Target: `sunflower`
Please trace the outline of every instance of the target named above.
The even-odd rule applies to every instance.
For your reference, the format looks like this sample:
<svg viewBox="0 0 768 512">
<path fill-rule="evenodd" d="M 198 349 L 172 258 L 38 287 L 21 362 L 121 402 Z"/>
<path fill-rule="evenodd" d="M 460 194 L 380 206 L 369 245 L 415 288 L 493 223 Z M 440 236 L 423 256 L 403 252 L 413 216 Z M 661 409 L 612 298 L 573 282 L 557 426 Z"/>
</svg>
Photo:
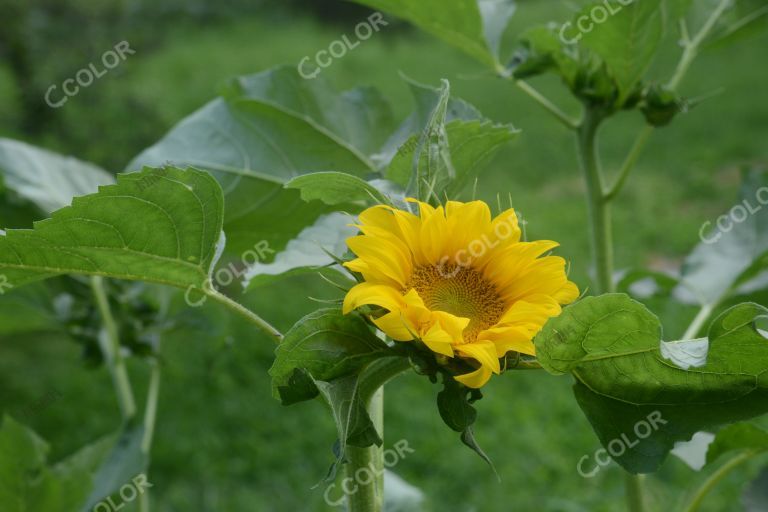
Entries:
<svg viewBox="0 0 768 512">
<path fill-rule="evenodd" d="M 546 254 L 559 245 L 551 241 L 521 242 L 517 216 L 512 208 L 492 219 L 488 206 L 483 201 L 461 202 L 448 201 L 444 208 L 413 200 L 408 201 L 418 205 L 419 215 L 383 205 L 368 208 L 359 215 L 359 235 L 347 239 L 347 244 L 357 258 L 344 264 L 347 268 L 362 275 L 363 281 L 353 287 L 345 297 L 343 308 L 345 314 L 363 305 L 378 306 L 387 312 L 372 319 L 376 326 L 394 340 L 402 342 L 418 340 L 436 354 L 465 360 L 475 370 L 454 378 L 472 389 L 482 387 L 493 373 L 501 373 L 500 359 L 511 351 L 535 356 L 532 340 L 548 319 L 560 314 L 562 305 L 573 302 L 579 295 L 577 287 L 567 279 L 564 258 Z"/>
</svg>

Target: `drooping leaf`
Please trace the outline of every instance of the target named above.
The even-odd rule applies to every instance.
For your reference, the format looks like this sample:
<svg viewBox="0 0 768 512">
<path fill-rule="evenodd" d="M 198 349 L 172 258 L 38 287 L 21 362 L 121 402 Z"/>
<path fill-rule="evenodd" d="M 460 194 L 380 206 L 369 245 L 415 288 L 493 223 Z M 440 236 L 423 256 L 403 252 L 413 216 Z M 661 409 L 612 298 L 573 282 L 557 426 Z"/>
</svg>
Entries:
<svg viewBox="0 0 768 512">
<path fill-rule="evenodd" d="M 328 205 L 336 205 L 354 202 L 360 202 L 365 203 L 373 201 L 380 204 L 386 204 L 390 202 L 379 190 L 364 180 L 356 176 L 339 172 L 319 172 L 304 175 L 294 178 L 286 183 L 285 188 L 300 190 L 301 196 L 304 201 L 319 200 Z"/>
<path fill-rule="evenodd" d="M 509 20 L 515 10 L 515 2 L 511 0 L 453 0 L 450 4 L 437 0 L 421 0 L 417 2 L 406 0 L 353 0 L 359 3 L 386 12 L 409 21 L 425 31 L 460 49 L 479 61 L 495 70 L 499 68 L 499 49 L 501 38 Z"/>
<path fill-rule="evenodd" d="M 661 0 L 642 0 L 626 5 L 612 4 L 615 14 L 611 14 L 603 1 L 586 6 L 576 17 L 572 25 L 578 26 L 578 20 L 585 16 L 592 24 L 592 30 L 582 32 L 579 44 L 591 50 L 604 60 L 619 89 L 618 105 L 623 104 L 638 82 L 642 78 L 652 62 L 664 34 L 664 13 Z M 596 17 L 594 13 L 599 10 L 605 14 L 605 21 L 597 22 L 602 18 Z"/>
<path fill-rule="evenodd" d="M 99 186 L 114 183 L 114 178 L 102 169 L 92 164 L 58 154 L 15 140 L 0 138 L 0 178 L 6 187 L 25 199 L 33 203 L 43 212 L 48 214 L 69 204 L 74 197 L 96 192 Z"/>
<path fill-rule="evenodd" d="M 681 281 L 686 288 L 692 291 L 702 305 L 713 306 L 720 303 L 740 286 L 768 268 L 768 172 L 753 170 L 746 174 L 740 193 L 739 201 L 731 209 L 716 220 L 704 224 L 700 233 L 702 240 L 684 262 Z"/>
<path fill-rule="evenodd" d="M 228 238 L 227 254 L 237 256 L 262 241 L 268 242 L 272 250 L 279 251 L 302 229 L 334 209 L 319 202 L 304 203 L 298 191 L 284 188 L 285 183 L 302 174 L 324 171 L 341 171 L 362 177 L 376 170 L 370 156 L 379 150 L 393 129 L 393 120 L 389 107 L 374 89 L 364 88 L 341 93 L 334 92 L 321 76 L 311 80 L 302 79 L 295 67 L 281 67 L 235 80 L 225 91 L 224 96 L 212 101 L 179 123 L 159 142 L 141 153 L 127 168 L 133 170 L 143 165 L 160 165 L 170 162 L 180 165 L 189 165 L 210 171 L 222 185 L 228 206 L 223 226 Z"/>
<path fill-rule="evenodd" d="M 307 379 L 296 373 L 296 369 L 310 374 L 313 380 L 331 382 L 342 377 L 355 373 L 375 359 L 387 355 L 388 346 L 376 336 L 366 322 L 357 315 L 343 315 L 339 309 L 320 309 L 302 318 L 289 330 L 276 350 L 275 360 L 268 373 L 272 376 L 273 394 L 287 405 L 294 402 L 298 396 L 305 400 L 310 399 L 317 395 L 317 390 L 308 385 Z M 292 392 L 292 388 L 304 390 L 298 393 Z M 286 393 L 290 393 L 291 400 L 286 400 Z"/>
<path fill-rule="evenodd" d="M 147 281 L 185 288 L 191 286 L 203 288 L 217 253 L 217 245 L 222 236 L 223 200 L 220 187 L 210 175 L 201 171 L 172 168 L 154 169 L 147 168 L 143 172 L 118 176 L 118 184 L 103 187 L 95 194 L 76 198 L 70 206 L 54 212 L 50 219 L 38 222 L 32 230 L 9 230 L 0 239 L 0 273 L 11 285 L 16 286 L 55 275 L 70 274 L 102 275 L 121 279 Z"/>
<path fill-rule="evenodd" d="M 142 449 L 142 445 L 144 434 L 144 425 L 137 424 L 132 426 L 127 426 L 119 435 L 107 456 L 100 465 L 93 478 L 93 487 L 87 502 L 80 512 L 90 512 L 97 503 L 115 493 L 123 486 L 133 481 L 138 475 L 145 475 L 149 461 L 147 453 Z"/>
<path fill-rule="evenodd" d="M 477 418 L 477 412 L 472 404 L 483 396 L 479 390 L 467 388 L 446 373 L 442 373 L 443 379 L 443 389 L 438 393 L 437 400 L 438 409 L 441 417 L 446 425 L 453 430 L 460 433 L 460 438 L 463 443 L 481 457 L 496 474 L 495 468 L 491 460 L 476 441 L 472 427 Z"/>
<path fill-rule="evenodd" d="M 252 290 L 273 282 L 279 279 L 318 271 L 322 267 L 331 265 L 346 252 L 346 239 L 352 236 L 357 232 L 357 228 L 350 225 L 355 220 L 348 215 L 336 212 L 321 216 L 313 225 L 306 228 L 299 233 L 297 237 L 289 242 L 284 250 L 278 253 L 273 261 L 269 263 L 257 262 L 248 268 L 244 277 L 246 290 Z"/>
<path fill-rule="evenodd" d="M 631 472 L 651 472 L 659 466 L 676 441 L 686 441 L 696 432 L 768 413 L 768 384 L 761 377 L 768 369 L 768 341 L 755 325 L 757 320 L 768 315 L 768 309 L 756 304 L 743 304 L 727 310 L 712 323 L 707 339 L 666 342 L 661 340 L 661 326 L 657 318 L 641 304 L 622 294 L 609 294 L 585 299 L 567 309 L 558 317 L 548 322 L 535 340 L 539 361 L 549 371 L 556 374 L 571 373 L 576 379 L 574 394 L 601 441 L 616 461 Z"/>
<path fill-rule="evenodd" d="M 360 374 L 352 374 L 329 382 L 316 380 L 315 384 L 323 397 L 330 406 L 338 429 L 339 440 L 342 440 L 339 461 L 343 460 L 346 446 L 349 445 L 363 448 L 373 445 L 381 446 L 382 442 L 380 435 L 377 431 L 367 411 L 367 406 L 361 393 Z"/>
<path fill-rule="evenodd" d="M 314 383 L 322 397 L 330 407 L 337 429 L 338 438 L 334 448 L 336 458 L 328 473 L 327 480 L 334 479 L 338 466 L 346 460 L 347 446 L 353 446 L 364 448 L 374 445 L 381 446 L 383 441 L 370 416 L 367 409 L 368 405 L 361 393 L 360 374 L 353 374 L 328 382 L 315 380 Z"/>
</svg>

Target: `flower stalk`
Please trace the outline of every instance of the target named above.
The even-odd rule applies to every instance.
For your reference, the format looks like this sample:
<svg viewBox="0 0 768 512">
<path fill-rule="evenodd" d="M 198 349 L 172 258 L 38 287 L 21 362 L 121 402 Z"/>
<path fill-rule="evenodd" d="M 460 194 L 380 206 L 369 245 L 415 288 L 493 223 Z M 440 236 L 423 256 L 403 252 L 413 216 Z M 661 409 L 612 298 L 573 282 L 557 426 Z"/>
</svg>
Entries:
<svg viewBox="0 0 768 512">
<path fill-rule="evenodd" d="M 382 512 L 384 508 L 384 479 L 383 446 L 372 446 L 364 448 L 347 446 L 346 476 L 356 484 L 349 489 L 345 489 L 349 512 Z M 383 423 L 384 385 L 392 379 L 410 368 L 410 361 L 405 357 L 395 357 L 377 360 L 369 366 L 361 377 L 359 390 L 374 426 L 382 439 L 384 438 Z M 373 474 L 373 478 L 367 477 Z"/>
</svg>

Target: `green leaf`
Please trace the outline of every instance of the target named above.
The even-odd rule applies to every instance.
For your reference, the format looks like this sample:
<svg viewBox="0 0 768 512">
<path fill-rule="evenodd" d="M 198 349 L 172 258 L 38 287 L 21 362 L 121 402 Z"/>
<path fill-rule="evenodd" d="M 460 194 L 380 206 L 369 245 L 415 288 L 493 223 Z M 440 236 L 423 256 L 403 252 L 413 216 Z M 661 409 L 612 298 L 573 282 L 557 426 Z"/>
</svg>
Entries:
<svg viewBox="0 0 768 512">
<path fill-rule="evenodd" d="M 145 474 L 149 463 L 148 454 L 141 448 L 145 431 L 143 425 L 137 424 L 124 427 L 106 457 L 101 463 L 94 476 L 92 490 L 81 512 L 90 512 L 98 502 L 117 492 L 121 487 L 133 481 L 138 475 Z"/>
<path fill-rule="evenodd" d="M 50 512 L 71 512 L 79 509 L 86 497 L 91 486 L 90 468 L 83 459 L 77 464 L 73 464 L 51 468 L 47 464 L 48 445 L 32 431 L 6 416 L 0 429 L 0 510 L 7 512 L 43 511 Z"/>
<path fill-rule="evenodd" d="M 353 374 L 328 382 L 314 380 L 315 385 L 326 402 L 330 407 L 337 429 L 338 439 L 334 448 L 336 459 L 330 469 L 326 480 L 332 480 L 335 476 L 338 466 L 346 460 L 347 445 L 363 448 L 373 445 L 381 446 L 383 441 L 376 429 L 367 410 L 367 404 L 361 393 L 361 374 Z"/>
<path fill-rule="evenodd" d="M 6 187 L 37 206 L 44 213 L 48 214 L 69 204 L 73 197 L 95 192 L 99 186 L 114 183 L 114 178 L 102 169 L 92 164 L 58 154 L 14 140 L 0 138 L 0 175 Z"/>
<path fill-rule="evenodd" d="M 292 179 L 285 184 L 285 188 L 300 190 L 301 198 L 305 201 L 319 200 L 328 205 L 337 205 L 352 202 L 370 203 L 372 199 L 377 204 L 390 204 L 389 199 L 373 186 L 357 176 L 339 172 L 319 172 L 300 176 Z"/>
<path fill-rule="evenodd" d="M 455 120 L 445 125 L 446 140 L 442 143 L 446 144 L 452 166 L 456 171 L 452 178 L 444 177 L 435 187 L 435 194 L 442 198 L 446 194 L 450 197 L 454 197 L 464 189 L 496 155 L 502 147 L 513 140 L 520 132 L 510 125 L 496 125 L 489 121 L 468 121 Z M 401 147 L 385 174 L 388 179 L 405 186 L 412 171 L 413 147 L 418 145 L 415 135 Z M 420 170 L 428 167 L 426 155 L 422 154 L 419 163 Z"/>
<path fill-rule="evenodd" d="M 472 427 L 477 418 L 477 412 L 472 404 L 483 396 L 479 390 L 468 388 L 457 381 L 447 373 L 442 373 L 443 379 L 443 389 L 438 393 L 437 402 L 439 412 L 445 424 L 454 431 L 461 433 L 460 440 L 468 447 L 481 457 L 497 475 L 496 470 L 491 460 L 476 441 Z"/>
<path fill-rule="evenodd" d="M 612 15 L 608 14 L 607 20 L 601 23 L 594 22 L 594 27 L 591 31 L 583 33 L 580 44 L 594 52 L 604 60 L 619 89 L 618 105 L 622 105 L 651 64 L 664 34 L 664 14 L 661 0 L 642 0 L 626 5 L 614 5 L 616 13 Z M 574 19 L 573 26 L 578 26 L 578 20 L 585 16 L 591 20 L 593 9 L 600 9 L 606 13 L 606 8 L 602 1 L 584 8 Z"/>
<path fill-rule="evenodd" d="M 535 340 L 538 358 L 544 368 L 555 374 L 571 373 L 577 380 L 574 390 L 577 400 L 603 444 L 620 464 L 631 472 L 651 472 L 659 466 L 676 441 L 688 440 L 695 432 L 720 425 L 752 418 L 768 412 L 768 382 L 763 377 L 768 371 L 768 341 L 755 325 L 755 321 L 768 315 L 768 308 L 754 304 L 741 304 L 723 313 L 711 325 L 708 339 L 665 342 L 661 340 L 661 326 L 657 318 L 641 304 L 622 294 L 610 294 L 585 299 L 565 309 L 560 316 L 548 322 Z"/>
<path fill-rule="evenodd" d="M 276 350 L 275 360 L 268 373 L 272 378 L 273 394 L 287 405 L 294 402 L 299 397 L 303 400 L 314 398 L 318 393 L 296 370 L 307 372 L 315 381 L 331 381 L 356 373 L 373 360 L 388 354 L 388 346 L 376 336 L 366 322 L 356 314 L 344 315 L 337 309 L 320 309 L 302 318 L 289 330 Z M 286 396 L 290 396 L 291 400 L 286 400 Z"/>
<path fill-rule="evenodd" d="M 63 331 L 52 307 L 55 297 L 49 289 L 41 283 L 35 283 L 10 293 L 9 289 L 0 294 L 0 336 L 20 335 L 26 333 L 45 331 Z"/>
<path fill-rule="evenodd" d="M 347 445 L 364 448 L 374 444 L 378 446 L 382 445 L 382 440 L 373 423 L 368 413 L 366 404 L 361 393 L 360 374 L 353 374 L 328 382 L 315 379 L 315 384 L 325 400 L 330 406 L 337 426 L 340 445 L 338 461 L 343 461 Z"/>
<path fill-rule="evenodd" d="M 499 49 L 501 38 L 510 18 L 514 14 L 516 3 L 512 0 L 453 0 L 450 4 L 437 0 L 421 0 L 417 2 L 406 0 L 353 0 L 369 7 L 386 12 L 409 21 L 425 31 L 460 49 L 479 61 L 495 70 L 499 69 Z"/>
<path fill-rule="evenodd" d="M 749 423 L 742 423 L 731 425 L 718 432 L 714 440 L 710 445 L 706 456 L 708 464 L 715 462 L 718 458 L 730 452 L 737 451 L 748 451 L 756 454 L 762 452 L 768 451 L 768 433 L 767 431 Z"/>
<path fill-rule="evenodd" d="M 224 227 L 228 240 L 227 255 L 238 256 L 261 241 L 267 241 L 272 250 L 278 251 L 302 229 L 311 224 L 321 215 L 335 209 L 319 202 L 305 203 L 296 190 L 282 188 L 291 179 L 306 173 L 339 170 L 363 177 L 377 169 L 371 158 L 382 146 L 394 128 L 390 109 L 379 93 L 368 87 L 341 93 L 334 92 L 321 76 L 311 80 L 302 79 L 295 67 L 281 67 L 235 80 L 226 90 L 224 96 L 214 100 L 176 125 L 162 140 L 139 155 L 127 168 L 132 170 L 144 165 L 161 165 L 172 161 L 175 165 L 193 166 L 210 171 L 223 187 L 227 206 Z"/>
<path fill-rule="evenodd" d="M 531 28 L 522 33 L 520 37 L 521 47 L 515 52 L 509 66 L 510 70 L 515 78 L 524 79 L 536 76 L 553 69 L 560 75 L 569 88 L 575 89 L 576 81 L 581 65 L 573 48 L 564 45 L 560 34 L 561 26 L 555 23 Z"/>
<path fill-rule="evenodd" d="M 347 251 L 346 239 L 357 233 L 357 228 L 350 225 L 355 220 L 348 215 L 336 212 L 321 216 L 313 225 L 302 230 L 297 237 L 289 242 L 284 250 L 277 254 L 272 262 L 268 263 L 258 262 L 248 267 L 244 277 L 246 290 L 252 290 L 274 282 L 279 279 L 316 272 L 332 264 Z M 331 274 L 341 275 L 335 271 L 328 270 Z"/>
<path fill-rule="evenodd" d="M 401 128 L 399 133 L 416 131 L 400 143 L 384 174 L 386 178 L 406 188 L 406 194 L 424 199 L 429 195 L 440 197 L 455 197 L 471 182 L 504 145 L 511 141 L 519 132 L 511 125 L 498 125 L 482 118 L 474 108 L 460 100 L 451 99 L 448 81 L 444 81 L 440 90 L 414 83 L 410 84 L 417 100 L 416 112 Z"/>
<path fill-rule="evenodd" d="M 471 405 L 469 396 L 472 390 L 464 386 L 449 375 L 443 374 L 443 384 L 444 388 L 437 394 L 437 403 L 440 415 L 446 425 L 456 432 L 463 432 L 476 422 L 477 415 L 477 410 Z"/>
<path fill-rule="evenodd" d="M 768 268 L 768 192 L 768 172 L 753 170 L 745 175 L 738 202 L 723 215 L 704 224 L 700 233 L 702 240 L 685 260 L 683 267 L 681 280 L 685 287 L 692 291 L 701 304 L 712 306 L 718 304 L 735 292 L 738 287 Z M 721 223 L 727 232 L 720 228 L 717 223 L 720 219 L 725 219 Z"/>
<path fill-rule="evenodd" d="M 121 279 L 149 281 L 184 288 L 191 286 L 203 288 L 216 257 L 217 245 L 222 235 L 223 201 L 220 187 L 207 173 L 195 170 L 183 170 L 174 168 L 146 169 L 142 172 L 118 176 L 118 184 L 102 187 L 96 194 L 75 198 L 71 206 L 55 211 L 49 219 L 37 222 L 32 230 L 9 230 L 0 239 L 0 272 L 10 285 L 16 286 L 55 275 L 70 274 L 102 275 Z"/>
</svg>

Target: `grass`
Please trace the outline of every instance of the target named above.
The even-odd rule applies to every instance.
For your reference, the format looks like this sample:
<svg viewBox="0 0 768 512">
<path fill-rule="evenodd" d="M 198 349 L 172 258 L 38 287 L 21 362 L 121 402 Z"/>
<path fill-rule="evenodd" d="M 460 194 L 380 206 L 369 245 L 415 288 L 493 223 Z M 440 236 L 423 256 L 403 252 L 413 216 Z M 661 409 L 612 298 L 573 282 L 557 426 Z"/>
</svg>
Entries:
<svg viewBox="0 0 768 512">
<path fill-rule="evenodd" d="M 326 510 L 321 487 L 314 489 L 332 459 L 333 425 L 319 402 L 284 408 L 269 396 L 270 342 L 233 319 L 206 330 L 194 325 L 198 312 L 186 313 L 193 326 L 179 329 L 164 341 L 165 372 L 151 476 L 156 511 Z M 622 509 L 622 476 L 616 465 L 604 469 L 593 479 L 584 479 L 575 472 L 578 460 L 600 446 L 570 393 L 570 380 L 528 371 L 492 379 L 479 406 L 477 438 L 495 462 L 501 481 L 440 421 L 434 402 L 437 388 L 414 374 L 400 378 L 387 388 L 386 443 L 406 439 L 416 452 L 398 464 L 394 471 L 429 495 L 431 510 L 500 512 L 510 510 L 577 511 L 612 511 Z M 725 91 L 655 134 L 615 208 L 617 267 L 649 266 L 672 269 L 698 240 L 698 228 L 734 203 L 739 165 L 767 160 L 762 128 L 768 123 L 768 105 L 759 97 L 768 80 L 762 50 L 768 40 L 764 37 L 701 55 L 682 88 L 687 95 L 697 96 L 725 87 Z M 321 26 L 307 18 L 248 19 L 210 27 L 170 26 L 161 47 L 141 49 L 120 70 L 72 99 L 56 114 L 72 130 L 64 147 L 60 134 L 48 133 L 35 142 L 94 161 L 116 171 L 181 118 L 211 98 L 224 79 L 285 63 L 297 63 L 353 28 Z M 524 130 L 517 142 L 498 157 L 480 182 L 479 196 L 495 204 L 495 196 L 511 194 L 515 206 L 527 216 L 529 237 L 558 239 L 576 280 L 585 287 L 589 270 L 585 203 L 571 135 L 508 83 L 486 75 L 466 57 L 424 35 L 395 27 L 368 41 L 323 72 L 339 89 L 374 83 L 389 98 L 398 117 L 405 117 L 412 104 L 399 72 L 427 84 L 449 77 L 453 91 L 499 122 L 511 122 Z M 0 361 L 0 402 L 5 413 L 15 415 L 53 388 L 64 396 L 26 421 L 52 442 L 54 460 L 117 426 L 117 412 L 106 371 L 83 368 L 75 344 L 56 338 L 4 339 Z M 306 296 L 333 297 L 333 291 L 314 278 L 275 285 L 248 299 L 255 308 L 283 330 L 315 306 Z M 602 130 L 606 168 L 616 170 L 642 122 L 636 115 L 620 115 Z M 671 497 L 696 476 L 672 457 L 650 486 L 658 507 L 666 510 Z M 558 1 L 522 5 L 515 27 L 567 16 Z M 745 474 L 732 475 L 713 496 L 703 510 L 733 511 Z M 556 82 L 544 79 L 533 83 L 574 114 L 577 109 Z M 147 377 L 146 370 L 136 362 L 129 367 L 140 394 Z M 654 71 L 661 80 L 675 62 L 671 57 L 658 63 Z M 680 330 L 686 318 L 675 318 L 666 332 Z M 10 97 L 0 71 L 0 93 Z M 0 112 L 11 109 L 5 101 Z"/>
</svg>

